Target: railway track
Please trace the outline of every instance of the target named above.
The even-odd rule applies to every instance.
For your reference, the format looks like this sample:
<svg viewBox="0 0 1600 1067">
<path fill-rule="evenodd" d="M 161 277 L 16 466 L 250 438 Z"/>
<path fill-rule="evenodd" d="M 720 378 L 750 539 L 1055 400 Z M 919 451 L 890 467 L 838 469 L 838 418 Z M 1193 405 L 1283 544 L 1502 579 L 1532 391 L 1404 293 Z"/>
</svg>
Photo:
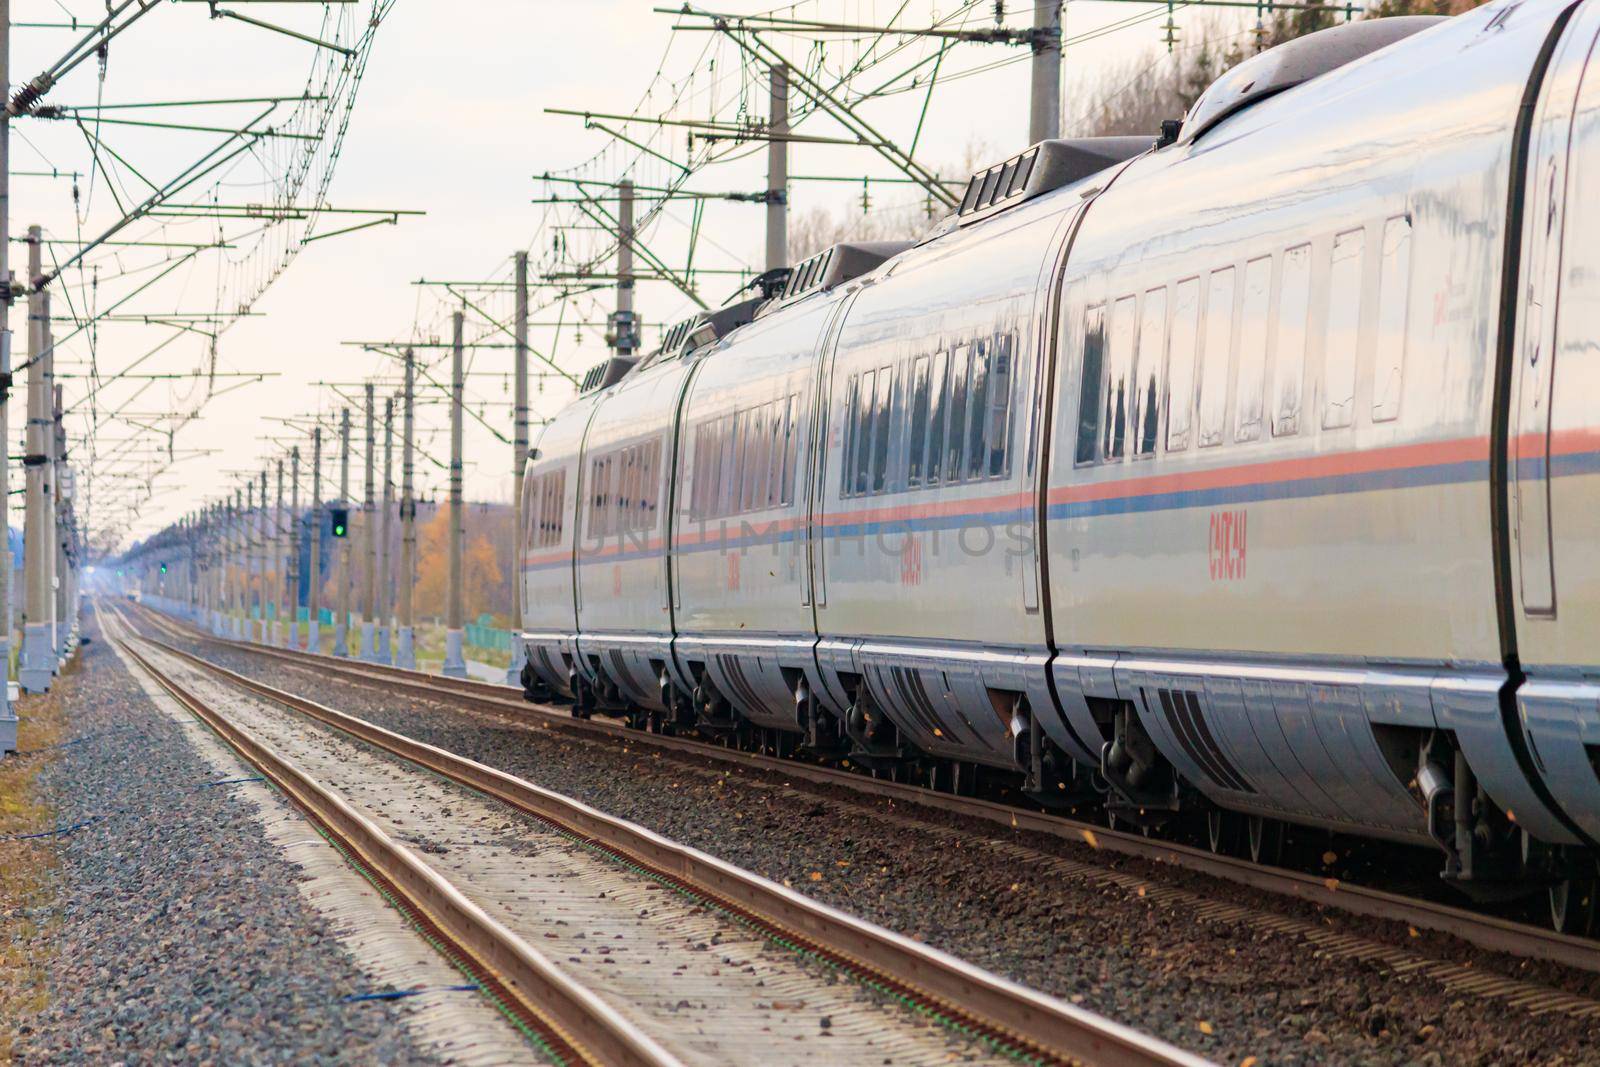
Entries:
<svg viewBox="0 0 1600 1067">
<path fill-rule="evenodd" d="M 140 666 L 289 796 L 451 960 L 474 977 L 551 1061 L 566 1063 L 668 1064 L 715 1061 L 735 1047 L 740 1058 L 760 1058 L 761 1034 L 788 1023 L 777 997 L 791 988 L 815 1004 L 837 1004 L 824 1030 L 809 1035 L 815 1046 L 783 1044 L 780 1058 L 852 1059 L 851 1039 L 898 1062 L 943 1061 L 956 1041 L 970 1058 L 1041 1063 L 1167 1065 L 1205 1062 L 1176 1048 L 834 910 L 781 886 L 538 786 L 241 675 L 143 635 L 114 608 L 115 639 Z M 415 771 L 400 785 L 393 762 L 391 756 L 476 793 L 483 803 L 529 815 L 551 840 L 535 843 L 533 858 L 472 850 L 483 827 L 454 833 L 436 820 L 461 805 L 429 794 L 441 787 Z M 585 932 L 597 925 L 617 946 L 642 950 L 623 967 L 565 967 L 533 946 L 538 930 L 568 951 L 572 943 L 547 925 L 551 913 L 582 916 Z M 707 939 L 707 926 L 722 927 L 708 937 L 723 953 L 742 936 L 745 966 L 712 967 L 708 977 L 662 950 L 673 937 Z M 398 842 L 394 797 L 409 797 L 406 837 L 448 838 L 463 854 L 445 865 Z M 854 1007 L 826 982 L 806 986 L 798 960 L 872 996 L 870 1007 Z M 289 709 L 318 724 L 310 731 L 290 721 L 240 712 L 240 692 L 252 700 Z M 663 936 L 660 913 L 676 908 L 695 930 Z M 301 738 L 308 731 L 337 736 L 345 751 L 334 756 Z M 595 932 L 602 963 L 626 958 Z M 697 998 L 718 1006 L 710 1016 L 687 1010 Z M 713 1041 L 706 1057 L 705 1034 L 711 1026 L 731 1028 Z M 567 866 L 552 874 L 541 865 L 555 852 Z M 663 991 L 688 997 L 662 1012 Z M 572 972 L 612 979 L 592 988 Z M 342 781 L 339 792 L 318 780 L 325 773 Z M 340 793 L 372 798 L 359 809 Z M 762 961 L 753 945 L 781 958 Z M 644 1003 L 628 1000 L 629 980 Z"/>
<path fill-rule="evenodd" d="M 797 779 L 1080 843 L 1089 842 L 1095 849 L 1168 865 L 1298 901 L 1443 934 L 1484 950 L 1600 973 L 1600 954 L 1594 941 L 1445 904 L 1324 877 L 1272 867 L 1058 815 L 976 798 L 956 796 L 918 786 L 869 777 L 860 773 L 732 749 L 691 738 L 657 735 L 601 720 L 574 718 L 564 707 L 527 703 L 514 690 L 488 683 L 437 676 L 386 665 L 350 661 L 324 655 L 219 639 L 183 626 L 152 610 L 140 609 L 144 617 L 173 637 L 213 644 L 380 689 L 442 701 L 472 713 L 489 716 L 501 724 L 528 727 L 530 723 L 575 737 L 653 747 L 675 754 L 776 773 Z M 1589 999 L 1552 994 L 1551 1007 L 1600 1017 L 1600 1007 Z M 1481 973 L 1441 963 L 1436 975 L 1447 984 L 1480 985 Z M 1350 955 L 1362 954 L 1371 942 L 1345 946 Z M 1410 969 L 1414 964 L 1397 954 L 1392 963 Z M 1502 992 L 1512 997 L 1519 991 L 1507 986 Z"/>
</svg>

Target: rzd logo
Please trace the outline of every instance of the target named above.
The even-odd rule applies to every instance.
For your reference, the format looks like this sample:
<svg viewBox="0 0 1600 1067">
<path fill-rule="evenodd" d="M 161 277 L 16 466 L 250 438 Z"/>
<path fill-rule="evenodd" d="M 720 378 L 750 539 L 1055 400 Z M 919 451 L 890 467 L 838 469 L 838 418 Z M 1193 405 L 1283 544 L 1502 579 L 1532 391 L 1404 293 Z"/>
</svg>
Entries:
<svg viewBox="0 0 1600 1067">
<path fill-rule="evenodd" d="M 1209 547 L 1209 573 L 1212 581 L 1243 580 L 1246 574 L 1247 528 L 1247 512 L 1242 509 L 1211 512 L 1210 520 Z"/>
<path fill-rule="evenodd" d="M 900 578 L 902 585 L 920 585 L 922 580 L 922 562 L 923 556 L 920 541 L 914 534 L 908 533 L 900 553 Z"/>
</svg>

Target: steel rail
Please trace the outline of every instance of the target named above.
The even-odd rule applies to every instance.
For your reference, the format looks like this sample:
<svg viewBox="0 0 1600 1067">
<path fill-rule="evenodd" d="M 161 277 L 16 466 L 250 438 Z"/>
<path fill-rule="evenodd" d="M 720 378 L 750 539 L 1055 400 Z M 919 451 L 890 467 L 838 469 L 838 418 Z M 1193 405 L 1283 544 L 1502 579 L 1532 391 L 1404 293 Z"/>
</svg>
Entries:
<svg viewBox="0 0 1600 1067">
<path fill-rule="evenodd" d="M 976 798 L 962 797 L 806 762 L 751 753 L 686 738 L 661 736 L 610 722 L 575 718 L 564 708 L 523 701 L 504 686 L 464 679 L 452 679 L 384 664 L 353 662 L 322 654 L 221 639 L 189 628 L 153 611 L 152 617 L 174 634 L 413 693 L 456 702 L 481 711 L 526 720 L 531 716 L 546 728 L 581 737 L 599 737 L 649 746 L 702 759 L 749 767 L 1040 834 L 1198 873 L 1294 900 L 1448 935 L 1479 948 L 1600 974 L 1600 952 L 1595 941 L 1446 904 L 1325 877 L 1271 867 L 1177 843 L 1161 841 L 1062 816 Z"/>
<path fill-rule="evenodd" d="M 673 842 L 645 828 L 509 774 L 248 677 L 146 636 L 145 641 L 201 670 L 522 811 L 671 882 L 780 939 L 845 969 L 862 981 L 927 1009 L 964 1030 L 1031 1061 L 1060 1064 L 1086 1063 L 1111 1067 L 1198 1067 L 1208 1061 L 1158 1039 L 993 974 L 946 953 L 854 917 L 696 849 Z"/>
<path fill-rule="evenodd" d="M 678 1067 L 680 1062 L 599 997 L 569 977 L 523 939 L 497 922 L 436 872 L 340 798 L 173 679 L 123 637 L 116 643 L 180 704 L 206 724 L 300 808 L 353 862 L 374 880 L 448 957 L 469 972 L 512 1017 L 535 1033 L 562 1061 L 597 1065 L 624 1064 L 640 1067 Z"/>
</svg>

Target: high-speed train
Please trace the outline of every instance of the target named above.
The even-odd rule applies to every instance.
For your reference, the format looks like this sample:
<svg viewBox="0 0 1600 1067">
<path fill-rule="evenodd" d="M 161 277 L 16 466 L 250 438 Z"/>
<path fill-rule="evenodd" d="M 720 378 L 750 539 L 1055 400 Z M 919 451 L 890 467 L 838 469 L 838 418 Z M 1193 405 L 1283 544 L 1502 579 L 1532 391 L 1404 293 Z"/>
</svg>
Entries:
<svg viewBox="0 0 1600 1067">
<path fill-rule="evenodd" d="M 1159 137 L 1046 141 L 973 177 L 958 210 L 913 244 L 840 245 L 763 282 L 763 292 L 677 325 L 647 358 L 610 360 L 541 434 L 522 483 L 525 683 L 660 725 L 734 734 L 880 769 L 931 771 L 946 787 L 998 769 L 1046 804 L 1100 797 L 1113 816 L 1143 826 L 1203 812 L 1217 848 L 1236 830 L 1261 858 L 1286 822 L 1438 847 L 1446 878 L 1479 895 L 1548 891 L 1558 924 L 1587 924 L 1600 828 L 1600 195 L 1600 0 L 1501 0 L 1455 18 L 1408 17 L 1348 23 L 1271 49 L 1232 68 Z"/>
</svg>

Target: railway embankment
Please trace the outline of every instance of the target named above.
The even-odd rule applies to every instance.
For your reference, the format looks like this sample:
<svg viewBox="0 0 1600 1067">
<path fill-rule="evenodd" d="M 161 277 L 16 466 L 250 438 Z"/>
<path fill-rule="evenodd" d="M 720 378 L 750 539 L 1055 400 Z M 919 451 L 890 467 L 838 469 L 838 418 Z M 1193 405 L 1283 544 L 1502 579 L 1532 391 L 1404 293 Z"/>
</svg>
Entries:
<svg viewBox="0 0 1600 1067">
<path fill-rule="evenodd" d="M 24 754 L 2 767 L 3 824 L 0 828 L 0 991 L 0 1060 L 22 1063 L 435 1063 L 463 1051 L 426 1045 L 406 1022 L 428 998 L 366 999 L 401 990 L 429 972 L 392 956 L 388 974 L 351 954 L 351 941 L 382 947 L 382 932 L 361 916 L 385 912 L 375 894 L 361 900 L 362 884 L 290 809 L 199 725 L 145 690 L 91 623 L 92 640 L 48 696 L 22 703 Z"/>
</svg>

